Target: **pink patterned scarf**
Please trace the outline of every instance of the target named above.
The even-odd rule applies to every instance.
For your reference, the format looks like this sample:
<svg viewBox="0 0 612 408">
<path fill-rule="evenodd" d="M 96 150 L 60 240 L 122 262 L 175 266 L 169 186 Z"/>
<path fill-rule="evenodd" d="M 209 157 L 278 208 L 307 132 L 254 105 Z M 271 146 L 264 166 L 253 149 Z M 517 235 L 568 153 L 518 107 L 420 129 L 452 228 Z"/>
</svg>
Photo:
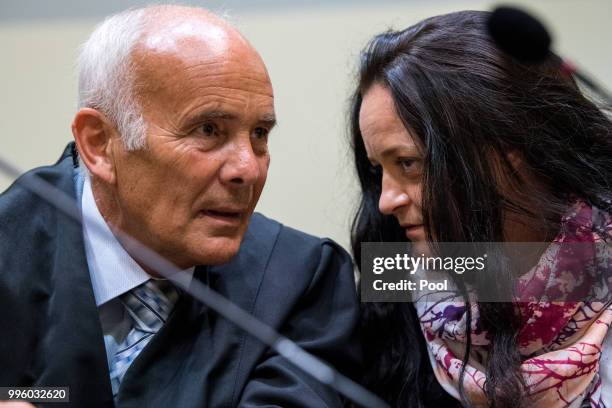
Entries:
<svg viewBox="0 0 612 408">
<path fill-rule="evenodd" d="M 526 322 L 520 331 L 518 343 L 519 351 L 524 358 L 521 369 L 526 385 L 526 399 L 529 406 L 550 408 L 563 407 L 604 407 L 601 397 L 602 384 L 599 374 L 599 363 L 604 339 L 612 322 L 611 294 L 608 289 L 612 282 L 606 282 L 612 275 L 612 245 L 601 245 L 605 236 L 612 239 L 612 216 L 577 200 L 562 220 L 561 231 L 553 243 L 601 243 L 593 246 L 590 253 L 573 253 L 569 246 L 551 245 L 544 253 L 535 267 L 518 279 L 516 304 Z M 440 301 L 428 301 L 426 296 L 417 300 L 415 304 L 436 378 L 447 392 L 459 400 L 458 382 L 465 350 L 466 312 L 461 296 L 457 294 Z M 479 323 L 477 302 L 473 302 L 471 332 L 472 346 L 464 377 L 464 388 L 473 406 L 488 406 L 484 388 L 489 339 Z M 604 278 L 596 288 L 590 280 L 588 286 L 580 285 L 580 276 L 586 265 L 596 268 Z M 574 291 L 585 291 L 584 301 L 541 302 L 542 296 L 554 294 L 554 299 L 560 299 L 559 294 L 571 292 L 567 299 L 584 299 Z"/>
</svg>

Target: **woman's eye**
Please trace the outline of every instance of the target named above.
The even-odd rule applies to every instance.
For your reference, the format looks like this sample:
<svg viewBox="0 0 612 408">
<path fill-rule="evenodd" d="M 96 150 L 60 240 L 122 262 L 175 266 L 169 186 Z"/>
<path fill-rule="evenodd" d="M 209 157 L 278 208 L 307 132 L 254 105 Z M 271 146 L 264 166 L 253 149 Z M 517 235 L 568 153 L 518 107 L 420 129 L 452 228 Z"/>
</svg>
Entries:
<svg viewBox="0 0 612 408">
<path fill-rule="evenodd" d="M 415 161 L 411 159 L 403 159 L 401 158 L 397 160 L 397 164 L 400 166 L 403 171 L 408 172 L 412 169 Z"/>
<path fill-rule="evenodd" d="M 255 138 L 258 139 L 263 140 L 267 140 L 269 132 L 269 130 L 265 128 L 259 127 L 260 128 L 256 128 L 253 133 Z"/>
</svg>

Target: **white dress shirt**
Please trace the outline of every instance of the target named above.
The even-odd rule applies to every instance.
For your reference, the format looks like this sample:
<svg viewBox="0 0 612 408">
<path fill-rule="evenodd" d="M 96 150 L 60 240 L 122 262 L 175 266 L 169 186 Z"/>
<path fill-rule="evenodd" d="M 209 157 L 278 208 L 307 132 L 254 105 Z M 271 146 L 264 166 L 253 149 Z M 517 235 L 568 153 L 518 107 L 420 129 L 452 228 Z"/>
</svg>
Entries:
<svg viewBox="0 0 612 408">
<path fill-rule="evenodd" d="M 96 304 L 99 308 L 100 318 L 109 366 L 118 346 L 128 334 L 132 326 L 131 320 L 120 301 L 119 296 L 144 283 L 152 278 L 125 250 L 114 235 L 101 214 L 96 204 L 93 194 L 89 177 L 84 177 L 81 204 L 83 219 L 83 232 L 86 256 Z M 188 280 L 186 284 L 190 283 L 195 267 L 183 271 L 188 273 Z"/>
</svg>

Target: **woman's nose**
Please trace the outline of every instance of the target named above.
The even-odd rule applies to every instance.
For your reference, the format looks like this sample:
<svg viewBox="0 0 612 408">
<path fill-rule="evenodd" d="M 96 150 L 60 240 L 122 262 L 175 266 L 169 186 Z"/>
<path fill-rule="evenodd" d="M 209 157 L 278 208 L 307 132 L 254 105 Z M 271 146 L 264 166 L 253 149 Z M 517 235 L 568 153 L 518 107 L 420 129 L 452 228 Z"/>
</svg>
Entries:
<svg viewBox="0 0 612 408">
<path fill-rule="evenodd" d="M 382 214 L 389 215 L 394 215 L 397 210 L 405 205 L 409 204 L 410 200 L 409 196 L 402 190 L 401 185 L 395 182 L 388 177 L 383 176 L 381 192 L 379 203 L 379 210 Z"/>
</svg>

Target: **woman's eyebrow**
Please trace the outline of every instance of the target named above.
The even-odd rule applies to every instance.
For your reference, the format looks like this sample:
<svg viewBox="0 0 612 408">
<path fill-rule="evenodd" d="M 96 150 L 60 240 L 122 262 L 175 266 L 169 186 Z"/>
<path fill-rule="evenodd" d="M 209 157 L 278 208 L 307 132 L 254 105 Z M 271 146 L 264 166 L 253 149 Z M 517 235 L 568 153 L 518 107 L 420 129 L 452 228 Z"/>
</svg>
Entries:
<svg viewBox="0 0 612 408">
<path fill-rule="evenodd" d="M 419 155 L 418 149 L 413 145 L 394 145 L 385 148 L 380 152 L 380 156 L 383 158 L 390 156 L 396 155 L 400 151 L 404 153 L 405 151 L 409 154 Z"/>
</svg>

